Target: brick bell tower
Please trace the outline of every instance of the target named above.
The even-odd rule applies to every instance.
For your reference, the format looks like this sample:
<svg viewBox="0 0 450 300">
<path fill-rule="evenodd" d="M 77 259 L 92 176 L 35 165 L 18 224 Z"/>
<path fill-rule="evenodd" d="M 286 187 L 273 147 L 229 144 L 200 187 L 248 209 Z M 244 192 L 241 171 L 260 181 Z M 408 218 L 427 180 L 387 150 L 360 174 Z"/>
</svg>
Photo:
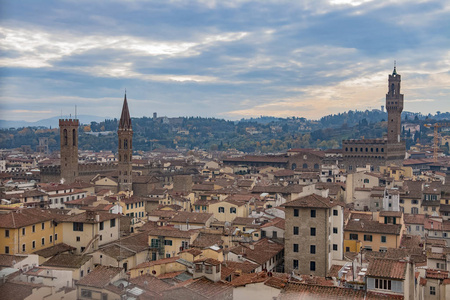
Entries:
<svg viewBox="0 0 450 300">
<path fill-rule="evenodd" d="M 397 74 L 395 63 L 394 64 L 394 69 L 392 75 L 389 75 L 388 82 L 388 92 L 386 95 L 386 107 L 388 114 L 388 144 L 400 143 L 401 127 L 401 112 L 403 111 L 404 99 L 403 100 L 404 95 L 400 93 L 401 81 L 401 75 Z"/>
<path fill-rule="evenodd" d="M 64 179 L 64 183 L 73 183 L 78 175 L 78 137 L 79 119 L 59 119 L 60 135 L 60 153 L 61 179 Z"/>
<path fill-rule="evenodd" d="M 119 191 L 132 191 L 132 140 L 133 134 L 131 120 L 127 102 L 127 98 L 125 93 L 123 105 L 122 112 L 119 124 L 118 133 L 118 155 L 119 163 L 118 161 L 119 181 Z"/>
</svg>

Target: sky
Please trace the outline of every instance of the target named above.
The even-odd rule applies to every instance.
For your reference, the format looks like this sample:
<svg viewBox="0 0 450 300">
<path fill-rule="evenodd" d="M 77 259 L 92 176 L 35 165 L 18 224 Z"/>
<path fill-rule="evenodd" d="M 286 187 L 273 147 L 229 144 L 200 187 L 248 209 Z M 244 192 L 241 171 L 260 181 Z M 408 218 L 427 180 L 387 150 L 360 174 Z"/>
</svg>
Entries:
<svg viewBox="0 0 450 300">
<path fill-rule="evenodd" d="M 232 120 L 262 116 L 318 118 L 351 110 L 379 109 L 384 105 L 388 78 L 396 60 L 397 71 L 402 77 L 402 92 L 405 96 L 405 110 L 424 114 L 450 111 L 450 1 L 396 0 L 318 0 L 306 1 L 258 0 L 152 0 L 100 0 L 96 1 L 74 0 L 43 1 L 27 0 L 0 0 L 0 119 L 33 121 L 56 116 L 75 115 L 75 105 L 78 114 L 112 118 L 120 116 L 125 89 L 132 117 L 152 116 L 153 112 L 169 117 L 192 116 L 223 118 Z"/>
</svg>

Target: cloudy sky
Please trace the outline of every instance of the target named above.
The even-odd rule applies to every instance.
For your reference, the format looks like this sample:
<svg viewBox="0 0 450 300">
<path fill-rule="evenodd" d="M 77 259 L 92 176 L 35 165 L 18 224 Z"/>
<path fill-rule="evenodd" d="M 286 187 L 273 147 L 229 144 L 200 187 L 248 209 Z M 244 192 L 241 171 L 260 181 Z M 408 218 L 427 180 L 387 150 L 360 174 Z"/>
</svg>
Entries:
<svg viewBox="0 0 450 300">
<path fill-rule="evenodd" d="M 368 0 L 251 1 L 247 0 L 115 0 L 92 1 L 78 0 L 39 1 L 31 0 L 0 0 L 0 119 L 33 121 L 53 116 L 73 114 L 75 104 L 79 114 L 119 118 L 125 89 L 133 117 L 157 115 L 215 117 L 235 120 L 245 117 L 268 115 L 284 117 L 295 116 L 316 119 L 322 116 L 354 109 L 361 110 L 379 108 L 384 102 L 387 89 L 387 78 L 396 59 L 398 73 L 402 75 L 402 91 L 405 95 L 405 110 L 426 113 L 450 110 L 450 1 L 398 0 L 394 1 Z"/>
</svg>

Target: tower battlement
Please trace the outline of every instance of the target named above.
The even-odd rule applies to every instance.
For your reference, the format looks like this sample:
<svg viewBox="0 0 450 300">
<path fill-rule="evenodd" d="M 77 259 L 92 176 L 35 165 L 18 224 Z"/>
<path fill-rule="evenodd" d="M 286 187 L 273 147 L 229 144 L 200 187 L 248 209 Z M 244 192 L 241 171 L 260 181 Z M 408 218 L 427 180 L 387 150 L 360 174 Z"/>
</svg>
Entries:
<svg viewBox="0 0 450 300">
<path fill-rule="evenodd" d="M 78 128 L 79 124 L 79 120 L 77 119 L 59 119 L 59 126 L 77 126 Z"/>
</svg>

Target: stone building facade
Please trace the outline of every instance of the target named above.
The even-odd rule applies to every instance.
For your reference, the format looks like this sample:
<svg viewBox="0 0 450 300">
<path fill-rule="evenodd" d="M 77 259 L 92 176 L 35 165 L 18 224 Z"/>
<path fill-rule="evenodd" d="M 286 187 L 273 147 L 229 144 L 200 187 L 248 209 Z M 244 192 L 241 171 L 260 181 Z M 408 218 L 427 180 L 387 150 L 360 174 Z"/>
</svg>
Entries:
<svg viewBox="0 0 450 300">
<path fill-rule="evenodd" d="M 339 203 L 330 198 L 325 198 L 315 194 L 304 196 L 284 204 L 286 216 L 285 231 L 285 272 L 289 273 L 293 272 L 297 274 L 308 274 L 318 276 L 325 277 L 332 264 L 332 260 L 343 260 L 343 206 Z"/>
<path fill-rule="evenodd" d="M 387 137 L 382 139 L 343 140 L 343 149 L 344 165 L 348 172 L 355 172 L 357 167 L 364 167 L 371 164 L 372 170 L 378 170 L 380 166 L 393 164 L 401 166 L 405 156 L 405 142 L 400 139 L 401 129 L 401 114 L 404 104 L 404 95 L 400 93 L 401 81 L 401 75 L 397 74 L 396 68 L 394 65 L 394 72 L 388 76 L 388 92 L 386 95 L 386 109 L 388 113 L 388 128 Z"/>
</svg>

